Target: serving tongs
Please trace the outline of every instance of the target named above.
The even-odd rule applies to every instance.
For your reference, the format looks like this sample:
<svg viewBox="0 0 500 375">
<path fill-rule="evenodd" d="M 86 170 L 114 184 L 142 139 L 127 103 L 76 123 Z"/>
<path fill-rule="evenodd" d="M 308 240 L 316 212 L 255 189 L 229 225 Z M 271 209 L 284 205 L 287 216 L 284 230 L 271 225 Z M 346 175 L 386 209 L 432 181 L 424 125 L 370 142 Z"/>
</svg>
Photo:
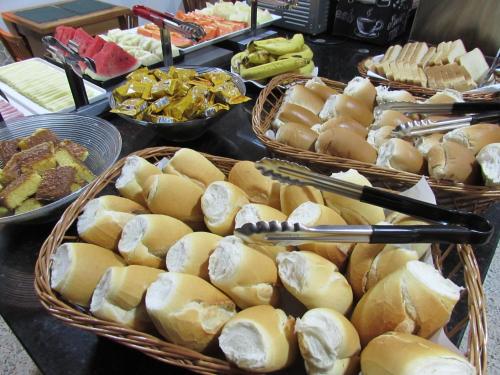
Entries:
<svg viewBox="0 0 500 375">
<path fill-rule="evenodd" d="M 183 36 L 194 41 L 198 41 L 206 35 L 206 33 L 203 27 L 195 23 L 187 22 L 177 19 L 174 15 L 167 12 L 160 12 L 148 7 L 141 5 L 134 5 L 132 8 L 133 13 L 138 16 L 148 20 L 152 22 L 159 27 L 161 39 L 163 56 L 165 66 L 173 66 L 173 59 L 171 45 L 170 31 L 174 31 L 179 33 Z"/>
<path fill-rule="evenodd" d="M 449 119 L 436 121 L 431 119 L 415 120 L 403 123 L 395 127 L 391 134 L 394 137 L 400 138 L 421 136 L 439 132 L 447 131 L 469 126 L 475 124 L 483 122 L 496 121 L 500 118 L 500 111 L 496 112 L 488 112 L 481 114 Z"/>
<path fill-rule="evenodd" d="M 444 104 L 411 103 L 405 102 L 391 102 L 382 104 L 376 107 L 374 113 L 376 117 L 380 116 L 384 110 L 394 110 L 403 113 L 407 115 L 412 114 L 427 114 L 444 115 L 448 114 L 453 115 L 469 114 L 485 112 L 500 111 L 500 102 L 488 102 L 478 101 L 476 102 L 463 102 Z"/>
<path fill-rule="evenodd" d="M 304 167 L 297 164 L 276 159 L 265 158 L 255 163 L 256 167 L 262 174 L 284 183 L 303 186 L 312 186 L 321 190 L 341 195 L 356 200 L 413 216 L 435 224 L 425 225 L 410 225 L 406 226 L 394 225 L 325 225 L 310 227 L 296 223 L 282 222 L 266 222 L 248 223 L 235 230 L 235 235 L 250 243 L 289 245 L 297 245 L 312 242 L 407 243 L 425 243 L 438 242 L 479 244 L 486 243 L 493 234 L 493 227 L 487 220 L 480 216 L 470 213 L 446 209 L 414 199 L 386 191 L 382 189 L 368 186 L 362 186 L 315 173 Z"/>
</svg>

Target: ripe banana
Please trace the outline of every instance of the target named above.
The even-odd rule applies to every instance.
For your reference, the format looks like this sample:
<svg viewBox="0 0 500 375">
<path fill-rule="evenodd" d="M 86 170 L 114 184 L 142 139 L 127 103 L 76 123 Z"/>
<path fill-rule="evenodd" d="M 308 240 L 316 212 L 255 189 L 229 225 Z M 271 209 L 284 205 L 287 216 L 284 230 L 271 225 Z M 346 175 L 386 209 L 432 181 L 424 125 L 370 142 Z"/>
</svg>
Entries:
<svg viewBox="0 0 500 375">
<path fill-rule="evenodd" d="M 264 40 L 256 41 L 253 42 L 253 46 L 259 49 L 263 49 L 269 52 L 270 54 L 279 56 L 298 51 L 300 51 L 304 45 L 304 39 L 302 34 L 296 34 L 289 40 L 282 38 L 276 38 Z"/>
<path fill-rule="evenodd" d="M 265 64 L 249 68 L 240 67 L 240 74 L 242 78 L 250 80 L 261 80 L 284 73 L 302 68 L 308 64 L 309 60 L 301 58 L 288 58 L 290 59 L 279 60 Z"/>
<path fill-rule="evenodd" d="M 313 53 L 309 46 L 306 44 L 304 44 L 301 50 L 296 52 L 289 53 L 278 57 L 279 60 L 284 59 L 292 57 L 301 58 L 312 59 L 313 57 Z"/>
<path fill-rule="evenodd" d="M 263 50 L 256 50 L 256 51 L 249 54 L 248 55 L 248 56 L 243 59 L 243 63 L 246 65 L 250 64 L 257 65 L 261 65 L 270 62 L 270 59 L 271 55 L 267 51 Z"/>
<path fill-rule="evenodd" d="M 239 73 L 241 69 L 241 65 L 243 64 L 243 60 L 248 56 L 248 52 L 246 49 L 245 51 L 235 54 L 231 59 L 231 66 L 234 72 Z"/>
</svg>

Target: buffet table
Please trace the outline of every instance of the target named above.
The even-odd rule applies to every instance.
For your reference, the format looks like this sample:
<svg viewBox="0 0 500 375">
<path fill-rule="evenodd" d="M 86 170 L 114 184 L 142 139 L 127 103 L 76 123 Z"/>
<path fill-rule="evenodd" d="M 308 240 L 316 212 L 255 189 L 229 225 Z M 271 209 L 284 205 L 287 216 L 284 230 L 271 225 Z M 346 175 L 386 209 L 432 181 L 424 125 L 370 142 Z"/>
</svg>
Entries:
<svg viewBox="0 0 500 375">
<path fill-rule="evenodd" d="M 163 373 L 176 374 L 187 373 L 187 371 L 158 362 L 130 349 L 82 330 L 68 326 L 48 314 L 39 303 L 33 287 L 33 271 L 39 248 L 53 227 L 53 222 L 34 226 L 16 226 L 0 229 L 0 313 L 40 369 L 45 374 L 158 374 Z M 251 101 L 234 110 L 205 134 L 201 139 L 181 145 L 168 142 L 157 137 L 154 132 L 128 123 L 116 116 L 108 115 L 104 117 L 114 124 L 121 133 L 123 140 L 122 156 L 143 148 L 162 145 L 183 146 L 209 153 L 239 159 L 256 160 L 268 155 L 267 151 L 254 135 L 251 128 L 251 110 L 255 101 Z M 346 82 L 356 75 L 356 64 L 366 57 L 381 52 L 380 48 L 356 42 L 345 42 L 338 44 L 314 44 L 314 40 L 310 44 L 315 54 L 315 60 L 321 76 Z M 497 229 L 494 237 L 488 246 L 478 249 L 476 254 L 483 279 L 487 271 L 498 242 L 499 234 Z M 500 220 L 499 208 L 497 204 L 489 209 L 487 216 L 498 224 Z M 249 85 L 247 95 L 255 99 L 259 92 L 255 87 Z"/>
</svg>

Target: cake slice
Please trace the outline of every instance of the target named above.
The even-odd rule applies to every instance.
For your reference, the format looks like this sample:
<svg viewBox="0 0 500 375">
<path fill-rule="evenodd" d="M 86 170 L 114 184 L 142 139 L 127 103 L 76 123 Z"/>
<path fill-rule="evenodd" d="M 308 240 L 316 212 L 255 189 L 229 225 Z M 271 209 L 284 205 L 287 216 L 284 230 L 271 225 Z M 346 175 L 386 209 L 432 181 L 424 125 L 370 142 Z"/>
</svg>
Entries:
<svg viewBox="0 0 500 375">
<path fill-rule="evenodd" d="M 79 184 L 88 183 L 95 179 L 95 175 L 77 158 L 69 151 L 64 147 L 57 147 L 55 154 L 55 159 L 58 166 L 65 167 L 63 166 L 73 167 L 76 171 L 76 182 Z"/>
<path fill-rule="evenodd" d="M 15 213 L 16 215 L 32 211 L 41 207 L 42 207 L 42 203 L 33 198 L 28 198 L 30 199 L 25 200 L 20 206 L 16 208 Z"/>
<path fill-rule="evenodd" d="M 35 132 L 31 136 L 23 138 L 19 141 L 18 145 L 21 150 L 26 150 L 31 148 L 37 145 L 47 142 L 51 142 L 56 145 L 59 141 L 59 140 L 56 134 L 52 130 L 43 128 L 35 129 Z"/>
<path fill-rule="evenodd" d="M 477 83 L 480 78 L 486 73 L 489 68 L 487 63 L 483 54 L 479 48 L 476 48 L 471 51 L 457 58 L 457 60 L 460 65 L 464 67 L 471 77 L 473 81 Z"/>
<path fill-rule="evenodd" d="M 67 150 L 74 156 L 81 161 L 85 161 L 87 158 L 89 154 L 88 150 L 85 147 L 70 140 L 62 140 L 58 145 L 59 147 L 64 148 Z"/>
<path fill-rule="evenodd" d="M 18 145 L 18 140 L 15 139 L 13 140 L 0 141 L 0 162 L 4 167 L 10 159 L 18 152 L 19 152 Z"/>
<path fill-rule="evenodd" d="M 46 142 L 37 145 L 29 149 L 19 152 L 12 156 L 3 169 L 4 181 L 8 182 L 12 181 L 24 173 L 33 172 L 31 171 L 40 173 L 48 169 L 54 168 L 57 165 L 54 157 L 54 146 L 52 142 Z"/>
<path fill-rule="evenodd" d="M 22 204 L 26 199 L 35 194 L 41 182 L 41 177 L 37 172 L 32 172 L 21 175 L 4 188 L 0 194 L 0 204 L 11 210 L 16 208 Z"/>
<path fill-rule="evenodd" d="M 59 167 L 45 171 L 42 175 L 42 180 L 36 194 L 36 199 L 43 201 L 54 201 L 68 195 L 72 192 L 72 186 L 75 182 L 76 178 L 76 171 L 73 167 L 67 166 Z"/>
</svg>

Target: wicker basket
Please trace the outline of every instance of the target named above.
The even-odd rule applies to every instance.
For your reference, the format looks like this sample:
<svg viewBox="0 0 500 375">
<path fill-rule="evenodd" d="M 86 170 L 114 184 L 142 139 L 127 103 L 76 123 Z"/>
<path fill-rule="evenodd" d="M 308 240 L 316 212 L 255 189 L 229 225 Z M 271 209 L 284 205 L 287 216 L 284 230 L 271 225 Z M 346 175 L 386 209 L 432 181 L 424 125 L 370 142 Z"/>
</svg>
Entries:
<svg viewBox="0 0 500 375">
<path fill-rule="evenodd" d="M 89 312 L 64 301 L 50 288 L 50 276 L 51 256 L 59 245 L 65 241 L 74 241 L 78 239 L 75 233 L 74 224 L 84 205 L 104 191 L 109 192 L 111 186 L 119 175 L 125 159 L 121 159 L 109 170 L 95 181 L 87 191 L 83 194 L 66 210 L 41 248 L 35 271 L 35 288 L 44 307 L 53 315 L 66 323 L 100 335 L 137 350 L 160 361 L 188 369 L 201 374 L 220 374 L 225 373 L 236 374 L 241 372 L 222 359 L 208 356 L 167 342 L 160 338 L 130 329 L 120 325 L 93 317 Z M 466 245 L 451 245 L 442 249 L 433 244 L 432 251 L 434 262 L 444 275 L 450 278 L 459 285 L 465 285 L 465 289 L 445 330 L 450 339 L 457 338 L 462 333 L 466 324 L 470 321 L 470 328 L 468 340 L 468 358 L 477 370 L 477 375 L 486 374 L 486 320 L 483 289 L 477 263 L 472 248 Z M 134 154 L 154 162 L 164 157 L 171 157 L 178 148 L 160 147 L 143 150 Z M 227 174 L 236 161 L 231 159 L 206 155 L 214 164 Z"/>
<path fill-rule="evenodd" d="M 415 95 L 423 97 L 429 97 L 435 94 L 439 90 L 403 83 L 401 82 L 379 79 L 368 75 L 367 63 L 373 58 L 371 57 L 365 59 L 358 63 L 358 71 L 362 77 L 368 77 L 372 82 L 378 85 L 383 85 L 388 86 L 392 88 L 402 90 L 406 90 L 410 92 Z M 463 98 L 468 101 L 487 101 L 494 100 L 498 97 L 499 93 L 495 92 L 493 93 L 463 93 Z"/>
<path fill-rule="evenodd" d="M 252 120 L 253 131 L 262 143 L 273 153 L 280 157 L 292 160 L 299 160 L 303 163 L 321 172 L 327 172 L 352 168 L 356 169 L 360 172 L 369 175 L 374 180 L 388 184 L 406 186 L 417 183 L 422 176 L 416 174 L 380 167 L 372 164 L 309 151 L 286 145 L 266 136 L 266 132 L 271 128 L 271 124 L 281 104 L 283 96 L 288 87 L 295 84 L 304 84 L 309 78 L 294 74 L 286 74 L 274 78 L 261 92 L 253 109 Z M 427 177 L 428 182 L 434 190 L 440 204 L 473 212 L 480 212 L 486 209 L 494 202 L 500 199 L 500 190 L 482 186 L 467 185 L 460 183 L 454 183 L 450 181 L 440 181 Z M 340 92 L 344 89 L 345 84 L 327 79 L 321 78 L 327 85 Z M 396 186 L 388 186 L 396 190 L 400 189 Z"/>
</svg>

